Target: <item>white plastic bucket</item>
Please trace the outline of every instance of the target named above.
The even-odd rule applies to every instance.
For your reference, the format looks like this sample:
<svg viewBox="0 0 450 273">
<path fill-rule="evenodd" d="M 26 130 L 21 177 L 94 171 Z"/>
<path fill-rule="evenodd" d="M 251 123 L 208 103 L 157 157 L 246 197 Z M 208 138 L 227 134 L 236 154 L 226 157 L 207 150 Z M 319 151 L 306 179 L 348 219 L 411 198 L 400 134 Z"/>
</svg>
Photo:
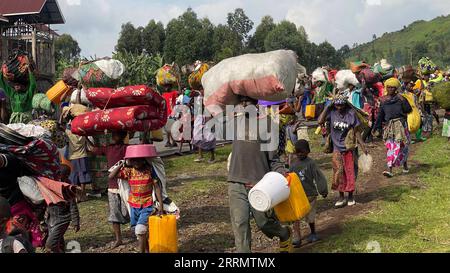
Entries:
<svg viewBox="0 0 450 273">
<path fill-rule="evenodd" d="M 256 210 L 262 212 L 266 212 L 288 199 L 290 195 L 290 190 L 287 179 L 282 175 L 278 173 L 274 172 L 270 172 L 265 175 L 256 185 L 249 193 L 249 201 L 252 207 Z"/>
</svg>

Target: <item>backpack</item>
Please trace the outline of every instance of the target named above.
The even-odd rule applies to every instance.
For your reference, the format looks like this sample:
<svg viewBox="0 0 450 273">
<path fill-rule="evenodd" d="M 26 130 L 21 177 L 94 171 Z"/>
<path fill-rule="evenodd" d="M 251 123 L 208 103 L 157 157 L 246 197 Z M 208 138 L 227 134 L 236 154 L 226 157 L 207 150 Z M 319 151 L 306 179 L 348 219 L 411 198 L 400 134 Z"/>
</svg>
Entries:
<svg viewBox="0 0 450 273">
<path fill-rule="evenodd" d="M 34 248 L 30 242 L 26 237 L 28 237 L 24 234 L 20 233 L 15 235 L 10 235 L 3 239 L 1 248 L 0 253 L 14 253 L 14 249 L 13 245 L 16 240 L 20 242 L 24 247 L 28 254 L 29 253 L 35 253 L 35 249 Z"/>
</svg>

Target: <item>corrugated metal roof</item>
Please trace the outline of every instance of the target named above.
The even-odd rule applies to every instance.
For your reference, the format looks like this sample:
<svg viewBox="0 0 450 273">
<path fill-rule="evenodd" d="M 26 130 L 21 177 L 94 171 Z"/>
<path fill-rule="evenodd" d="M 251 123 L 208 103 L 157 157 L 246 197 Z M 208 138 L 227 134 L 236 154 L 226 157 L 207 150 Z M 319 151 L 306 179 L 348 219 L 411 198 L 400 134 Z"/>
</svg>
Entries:
<svg viewBox="0 0 450 273">
<path fill-rule="evenodd" d="M 4 18 L 0 13 L 0 22 L 8 22 L 8 20 L 5 16 Z"/>
<path fill-rule="evenodd" d="M 40 12 L 47 0 L 8 0 L 4 1 L 0 1 L 0 13 L 4 15 L 5 17 L 18 15 L 29 14 L 35 14 Z"/>
<path fill-rule="evenodd" d="M 3 14 L 4 17 L 12 19 L 21 18 L 30 23 L 59 24 L 62 24 L 66 22 L 63 16 L 58 3 L 57 0 L 11 0 L 5 1 L 1 0 L 0 3 L 0 14 Z"/>
</svg>

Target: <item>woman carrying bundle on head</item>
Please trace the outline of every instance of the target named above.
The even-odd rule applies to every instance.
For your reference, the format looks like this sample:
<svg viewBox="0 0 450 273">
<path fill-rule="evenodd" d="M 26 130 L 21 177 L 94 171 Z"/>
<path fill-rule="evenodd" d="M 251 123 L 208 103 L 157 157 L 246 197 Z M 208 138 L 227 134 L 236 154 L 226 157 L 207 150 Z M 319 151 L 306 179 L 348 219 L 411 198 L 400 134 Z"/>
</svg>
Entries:
<svg viewBox="0 0 450 273">
<path fill-rule="evenodd" d="M 0 88 L 3 89 L 5 94 L 10 100 L 12 113 L 10 118 L 9 123 L 27 123 L 32 120 L 32 116 L 31 112 L 32 108 L 32 100 L 37 86 L 35 77 L 31 71 L 29 71 L 29 82 L 27 87 L 21 83 L 16 83 L 12 86 L 9 85 L 3 73 L 0 73 Z"/>
<path fill-rule="evenodd" d="M 347 206 L 354 206 L 356 203 L 354 198 L 355 184 L 357 176 L 358 144 L 365 154 L 368 153 L 365 147 L 362 137 L 363 125 L 358 116 L 357 112 L 348 101 L 347 97 L 338 94 L 333 100 L 331 105 L 326 108 L 319 119 L 319 124 L 323 127 L 325 123 L 329 124 L 329 134 L 326 145 L 326 152 L 333 154 L 332 160 L 333 170 L 333 178 L 332 189 L 339 192 L 339 198 L 335 205 L 336 208 L 341 208 Z M 348 198 L 344 197 L 347 192 Z"/>
<path fill-rule="evenodd" d="M 385 82 L 385 87 L 387 92 L 387 96 L 381 105 L 379 113 L 373 131 L 373 133 L 379 132 L 382 128 L 383 123 L 385 124 L 383 137 L 387 150 L 387 164 L 388 170 L 382 174 L 391 179 L 394 176 L 393 169 L 395 167 L 403 166 L 403 173 L 409 173 L 409 170 L 407 162 L 409 150 L 410 138 L 410 134 L 408 130 L 407 116 L 413 110 L 407 99 L 399 94 L 401 84 L 399 80 L 395 78 L 391 78 Z"/>
</svg>

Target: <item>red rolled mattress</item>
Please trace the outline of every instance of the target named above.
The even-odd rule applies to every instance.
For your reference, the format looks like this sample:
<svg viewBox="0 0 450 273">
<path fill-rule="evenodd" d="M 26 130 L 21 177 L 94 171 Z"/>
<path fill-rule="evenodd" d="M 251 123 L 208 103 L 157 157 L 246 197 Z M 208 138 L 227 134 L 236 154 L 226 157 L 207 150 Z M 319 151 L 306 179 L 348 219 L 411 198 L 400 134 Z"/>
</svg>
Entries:
<svg viewBox="0 0 450 273">
<path fill-rule="evenodd" d="M 71 128 L 72 133 L 85 136 L 92 135 L 101 134 L 105 132 L 118 131 L 141 132 L 151 130 L 156 130 L 164 127 L 167 121 L 167 112 L 165 107 L 160 107 L 148 105 L 124 107 L 94 111 L 78 116 L 72 121 Z"/>
<path fill-rule="evenodd" d="M 157 106 L 161 106 L 164 101 L 163 97 L 151 88 L 145 85 L 138 85 L 136 86 L 131 86 L 121 87 L 116 89 L 108 88 L 89 88 L 86 93 L 86 95 L 89 100 L 94 106 L 102 109 L 107 108 L 112 108 L 129 106 L 150 105 Z"/>
</svg>

